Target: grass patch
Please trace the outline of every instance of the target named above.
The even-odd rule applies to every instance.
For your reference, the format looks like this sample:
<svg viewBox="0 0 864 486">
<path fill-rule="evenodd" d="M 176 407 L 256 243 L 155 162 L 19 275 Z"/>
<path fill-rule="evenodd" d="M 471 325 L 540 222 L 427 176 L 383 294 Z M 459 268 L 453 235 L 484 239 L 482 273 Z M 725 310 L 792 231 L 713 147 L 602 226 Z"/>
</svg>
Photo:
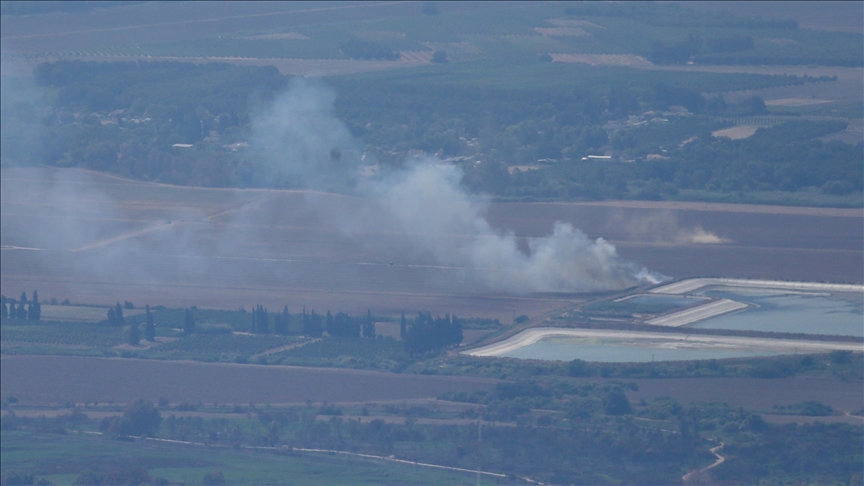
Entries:
<svg viewBox="0 0 864 486">
<path fill-rule="evenodd" d="M 223 334 L 219 335 L 197 334 L 155 347 L 144 353 L 148 357 L 160 359 L 189 359 L 201 361 L 240 362 L 246 361 L 253 355 L 272 349 L 304 341 L 307 338 L 284 336 Z"/>
<path fill-rule="evenodd" d="M 405 350 L 402 342 L 391 338 L 363 339 L 341 338 L 326 338 L 319 341 L 306 345 L 270 355 L 266 359 L 272 364 L 315 366 L 326 366 L 361 369 L 373 369 L 385 371 L 401 371 L 410 363 L 414 361 Z"/>
<path fill-rule="evenodd" d="M 90 323 L 53 321 L 40 322 L 5 319 L 0 326 L 0 340 L 7 344 L 24 345 L 60 345 L 68 347 L 109 347 L 124 343 L 125 338 L 124 328 Z"/>
</svg>

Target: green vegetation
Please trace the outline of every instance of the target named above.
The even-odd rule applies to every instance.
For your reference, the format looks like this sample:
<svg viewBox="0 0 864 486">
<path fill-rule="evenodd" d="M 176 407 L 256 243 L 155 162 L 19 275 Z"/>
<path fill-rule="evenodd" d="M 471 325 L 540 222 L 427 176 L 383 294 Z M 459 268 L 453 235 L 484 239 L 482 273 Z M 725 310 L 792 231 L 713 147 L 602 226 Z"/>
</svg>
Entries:
<svg viewBox="0 0 864 486">
<path fill-rule="evenodd" d="M 160 359 L 192 359 L 202 361 L 245 362 L 253 355 L 272 349 L 292 344 L 302 343 L 305 339 L 298 337 L 264 336 L 223 334 L 217 335 L 196 334 L 185 338 L 162 344 L 140 355 Z"/>
<path fill-rule="evenodd" d="M 714 479 L 747 482 L 781 478 L 788 482 L 855 484 L 859 479 L 861 427 L 847 424 L 771 425 L 755 412 L 719 404 L 692 404 L 687 407 L 666 396 L 633 402 L 626 396 L 637 387 L 627 383 L 597 383 L 576 378 L 504 382 L 488 393 L 452 394 L 446 397 L 472 406 L 364 405 L 341 407 L 324 403 L 297 407 L 211 406 L 178 417 L 167 402 L 155 407 L 140 400 L 100 421 L 88 418 L 89 412 L 110 410 L 103 405 L 71 410 L 54 418 L 27 418 L 8 410 L 2 419 L 3 477 L 29 474 L 67 485 L 97 475 L 131 474 L 166 481 L 199 481 L 206 475 L 223 478 L 231 484 L 341 483 L 353 470 L 352 484 L 371 482 L 408 484 L 430 481 L 441 484 L 474 482 L 474 475 L 414 466 L 410 471 L 395 463 L 372 461 L 354 456 L 313 453 L 304 449 L 324 449 L 394 458 L 472 470 L 482 463 L 481 469 L 506 475 L 500 478 L 484 477 L 490 483 L 521 484 L 520 476 L 549 483 L 610 484 L 646 481 L 655 484 L 671 484 L 687 472 L 703 467 L 715 459 L 707 450 L 722 441 L 727 462 L 710 472 Z M 157 439 L 186 442 L 168 444 Z M 142 434 L 157 440 L 136 437 Z"/>
<path fill-rule="evenodd" d="M 864 380 L 864 355 L 844 352 L 788 357 L 628 364 L 530 361 L 411 352 L 406 343 L 416 326 L 449 330 L 455 321 L 421 313 L 417 319 L 405 319 L 405 342 L 380 336 L 360 338 L 362 323 L 374 321 L 371 315 L 354 320 L 358 326 L 353 336 L 329 336 L 317 340 L 300 334 L 305 314 L 276 313 L 293 335 L 274 335 L 265 309 L 258 305 L 253 312 L 191 309 L 145 308 L 155 327 L 157 338 L 151 347 L 125 345 L 131 328 L 100 322 L 37 322 L 7 318 L 0 321 L 4 354 L 63 354 L 356 368 L 408 373 L 482 376 L 505 380 L 490 389 L 446 394 L 440 398 L 463 405 L 446 408 L 402 404 L 339 406 L 325 403 L 285 408 L 239 404 L 151 404 L 140 400 L 124 406 L 89 404 L 53 419 L 19 417 L 13 411 L 28 408 L 12 396 L 3 401 L 3 477 L 65 484 L 137 481 L 137 485 L 203 481 L 248 484 L 306 478 L 313 483 L 322 481 L 316 461 L 328 461 L 327 481 L 340 482 L 340 471 L 361 466 L 367 459 L 327 456 L 300 450 L 306 448 L 338 450 L 471 469 L 480 463 L 483 469 L 506 475 L 502 478 L 487 477 L 487 481 L 518 484 L 520 476 L 548 482 L 596 484 L 643 481 L 666 484 L 713 461 L 707 450 L 722 441 L 728 460 L 712 477 L 738 481 L 782 477 L 789 481 L 855 483 L 861 428 L 853 425 L 770 425 L 759 414 L 824 416 L 838 414 L 831 406 L 811 401 L 760 410 L 735 409 L 719 404 L 681 404 L 669 398 L 633 401 L 628 395 L 639 390 L 631 378 L 719 377 L 779 378 L 800 375 L 843 380 Z M 400 477 L 402 466 L 390 464 L 361 467 L 358 481 L 407 483 L 428 481 L 464 483 L 472 481 L 461 473 L 419 469 Z M 469 327 L 500 328 L 500 322 L 468 319 Z M 129 437 L 140 436 L 191 442 L 180 446 Z M 478 449 L 476 419 L 484 420 L 482 448 Z M 336 331 L 336 315 L 315 316 Z M 114 413 L 99 421 L 88 419 L 88 411 Z M 190 316 L 196 323 L 193 333 L 180 328 Z M 596 303 L 592 312 L 604 312 L 605 306 Z M 804 444 L 820 442 L 818 449 L 808 449 Z M 267 470 L 277 458 L 281 465 Z M 826 460 L 803 457 L 811 453 Z"/>
<path fill-rule="evenodd" d="M 4 429 L 1 440 L 4 459 L 2 468 L 3 480 L 16 471 L 40 470 L 44 472 L 44 478 L 55 484 L 73 484 L 84 475 L 126 474 L 143 469 L 152 477 L 178 484 L 201 484 L 205 476 L 217 471 L 222 473 L 226 484 L 239 485 L 284 484 L 474 484 L 474 478 L 469 474 L 374 461 L 359 458 L 321 454 L 288 454 L 247 449 L 162 446 L 148 442 L 111 441 L 87 434 L 59 434 L 23 428 L 18 430 Z M 153 482 L 148 484 L 169 484 Z"/>
<path fill-rule="evenodd" d="M 647 303 L 635 303 L 628 300 L 612 301 L 607 301 L 594 302 L 579 309 L 584 313 L 589 313 L 592 315 L 613 316 L 630 317 L 634 314 L 657 314 L 664 313 L 681 305 L 661 302 Z"/>
<path fill-rule="evenodd" d="M 823 375 L 843 379 L 864 379 L 862 354 L 837 352 L 811 356 L 648 363 L 588 363 L 577 360 L 569 363 L 497 358 L 481 358 L 444 353 L 461 342 L 461 329 L 482 329 L 494 332 L 507 329 L 500 322 L 484 319 L 459 319 L 449 315 L 432 317 L 431 313 L 421 312 L 415 319 L 405 318 L 402 340 L 377 335 L 368 322 L 401 320 L 368 316 L 355 318 L 342 313 L 330 314 L 330 318 L 312 313 L 288 314 L 286 308 L 269 318 L 262 306 L 253 312 L 198 309 L 173 309 L 148 306 L 153 326 L 153 340 L 147 340 L 147 313 L 141 320 L 145 330 L 138 330 L 138 344 L 128 344 L 138 316 L 125 318 L 128 325 L 112 325 L 106 320 L 98 322 L 32 321 L 6 318 L 0 321 L 3 354 L 22 354 L 124 357 L 177 360 L 350 368 L 422 374 L 467 375 L 505 379 L 522 379 L 534 376 L 567 376 L 615 378 L 654 378 L 747 376 L 769 378 L 802 375 Z M 667 304 L 633 304 L 626 301 L 616 302 L 599 301 L 583 308 L 582 313 L 611 316 L 630 316 L 634 313 L 658 313 L 667 310 Z M 284 335 L 276 334 L 276 326 L 266 326 L 267 332 L 254 333 L 259 323 L 276 321 L 285 322 Z M 350 334 L 340 334 L 339 327 L 351 322 L 356 326 Z M 194 320 L 194 331 L 188 334 L 183 327 L 188 316 Z"/>
<path fill-rule="evenodd" d="M 702 13 L 672 4 L 561 5 L 553 3 L 422 14 L 402 18 L 301 26 L 289 32 L 243 32 L 217 37 L 101 49 L 100 54 L 330 59 L 393 60 L 403 51 L 424 51 L 434 62 L 409 69 L 331 76 L 322 82 L 337 94 L 333 112 L 363 144 L 367 161 L 398 166 L 419 150 L 461 166 L 467 187 L 509 200 L 661 199 L 850 206 L 862 205 L 862 147 L 819 138 L 845 129 L 846 120 L 802 120 L 806 116 L 860 117 L 860 107 L 768 108 L 758 96 L 727 104 L 723 92 L 833 82 L 837 78 L 664 70 L 554 62 L 551 54 L 628 54 L 646 57 L 659 64 L 791 64 L 861 66 L 861 34 L 799 29 L 795 22 Z M 3 165 L 39 164 L 85 167 L 145 180 L 219 187 L 300 187 L 306 182 L 274 176 L 259 159 L 258 147 L 248 147 L 252 115 L 289 85 L 274 67 L 245 67 L 214 63 L 203 65 L 157 62 L 80 63 L 67 61 L 40 65 L 33 75 L 43 97 L 4 97 L 4 116 L 32 129 L 4 132 Z M 709 134 L 742 117 L 767 115 L 773 110 L 789 121 L 742 140 L 716 139 Z M 21 79 L 3 78 L 10 93 L 17 92 Z M 351 191 L 352 183 L 331 183 L 329 190 Z M 585 156 L 606 154 L 610 160 L 587 160 Z M 174 144 L 193 144 L 193 149 L 175 148 Z"/>
<path fill-rule="evenodd" d="M 4 345 L 4 352 L 15 352 L 14 349 L 22 345 L 56 345 L 59 349 L 66 347 L 73 351 L 77 347 L 111 347 L 125 342 L 123 329 L 98 324 L 77 322 L 49 321 L 35 324 L 27 321 L 4 319 L 0 325 L 0 338 Z"/>
<path fill-rule="evenodd" d="M 465 173 L 464 183 L 472 189 L 515 200 L 572 200 L 617 198 L 656 199 L 749 200 L 751 195 L 779 191 L 784 196 L 768 202 L 855 205 L 860 198 L 862 147 L 817 139 L 845 128 L 842 122 L 794 121 L 760 131 L 746 140 L 714 139 L 709 132 L 729 125 L 716 118 L 758 114 L 765 109 L 761 101 L 726 104 L 721 97 L 704 97 L 703 92 L 805 83 L 809 80 L 789 76 L 645 71 L 634 79 L 632 69 L 532 62 L 517 70 L 490 62 L 437 65 L 406 71 L 363 74 L 333 78 L 328 81 L 338 94 L 335 113 L 381 162 L 398 166 L 412 149 L 455 159 Z M 227 148 L 249 139 L 250 96 L 265 103 L 287 84 L 274 68 L 253 68 L 214 64 L 199 66 L 170 63 L 60 63 L 43 65 L 35 71 L 38 82 L 56 91 L 38 150 L 28 152 L 15 163 L 46 163 L 62 166 L 74 165 L 142 179 L 211 186 L 290 186 L 298 182 L 263 177 L 252 153 Z M 581 160 L 585 155 L 613 153 L 613 161 Z M 171 147 L 177 143 L 196 143 L 196 149 L 179 150 Z M 528 166 L 536 171 L 507 171 L 512 166 Z M 689 112 L 664 112 L 675 106 L 685 106 Z"/>
</svg>

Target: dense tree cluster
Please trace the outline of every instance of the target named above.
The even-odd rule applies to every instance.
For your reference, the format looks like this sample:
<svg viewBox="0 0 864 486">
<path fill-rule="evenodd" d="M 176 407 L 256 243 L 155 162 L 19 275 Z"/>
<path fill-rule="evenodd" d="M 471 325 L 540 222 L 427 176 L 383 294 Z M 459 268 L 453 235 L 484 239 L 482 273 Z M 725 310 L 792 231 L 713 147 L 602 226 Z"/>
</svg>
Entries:
<svg viewBox="0 0 864 486">
<path fill-rule="evenodd" d="M 110 417 L 106 417 L 102 422 L 100 428 L 104 431 L 108 432 L 116 436 L 154 436 L 158 430 L 162 420 L 161 415 L 152 402 L 149 402 L 142 399 L 139 399 L 127 405 L 122 415 Z"/>
<path fill-rule="evenodd" d="M 756 96 L 734 104 L 707 92 L 751 86 L 773 86 L 829 80 L 787 76 L 723 75 L 695 72 L 679 79 L 662 72 L 648 72 L 637 82 L 619 72 L 582 72 L 576 85 L 553 85 L 520 89 L 478 86 L 420 75 L 409 77 L 355 75 L 328 79 L 338 95 L 335 113 L 382 163 L 399 165 L 412 149 L 460 159 L 468 188 L 510 198 L 534 199 L 675 198 L 676 190 L 691 189 L 724 194 L 759 190 L 798 191 L 809 186 L 840 195 L 863 190 L 856 168 L 862 147 L 819 141 L 818 137 L 843 128 L 840 123 L 798 122 L 765 129 L 747 140 L 715 139 L 708 134 L 723 125 L 717 118 L 767 114 L 765 102 Z M 41 124 L 44 137 L 21 152 L 4 139 L 3 164 L 41 163 L 80 166 L 138 178 L 210 186 L 289 185 L 295 183 L 264 176 L 251 152 L 224 148 L 249 136 L 249 98 L 254 91 L 264 103 L 287 83 L 275 70 L 213 64 L 200 66 L 172 63 L 100 63 L 60 62 L 41 65 L 34 74 L 40 84 L 58 90 L 56 100 L 39 108 L 44 116 L 29 122 Z M 749 41 L 733 36 L 700 38 L 694 35 L 673 46 L 698 45 L 703 49 L 726 51 Z M 632 117 L 655 117 L 674 106 L 684 106 L 691 115 L 612 129 Z M 633 165 L 581 159 L 586 155 L 615 152 L 621 160 L 637 160 Z M 15 116 L 20 107 L 4 105 L 4 115 Z M 197 143 L 193 149 L 172 149 L 174 143 Z M 537 169 L 523 173 L 511 168 L 524 165 Z M 802 174 L 816 174 L 812 181 Z"/>
<path fill-rule="evenodd" d="M 445 347 L 460 344 L 463 338 L 462 327 L 458 317 L 447 314 L 443 317 L 437 316 L 433 318 L 430 312 L 420 312 L 410 327 L 408 327 L 404 337 L 405 349 L 410 353 L 416 355 L 437 351 Z"/>
<path fill-rule="evenodd" d="M 125 326 L 126 322 L 125 318 L 123 314 L 123 308 L 118 301 L 114 308 L 109 308 L 107 312 L 107 320 L 109 325 L 119 327 Z"/>
<path fill-rule="evenodd" d="M 39 301 L 38 292 L 34 291 L 32 295 L 32 299 L 28 300 L 26 292 L 22 292 L 21 296 L 17 301 L 13 298 L 8 298 L 4 296 L 0 296 L 0 318 L 5 319 L 7 318 L 14 319 L 36 321 L 41 321 L 41 304 Z"/>
<path fill-rule="evenodd" d="M 268 314 L 267 311 L 263 306 L 259 304 L 252 310 L 252 332 L 256 334 L 270 334 Z"/>
<path fill-rule="evenodd" d="M 290 329 L 291 317 L 287 306 L 284 306 L 282 312 L 277 312 L 274 316 L 274 333 L 282 336 L 286 336 L 291 334 Z"/>
<path fill-rule="evenodd" d="M 320 315 L 316 313 L 314 309 L 308 314 L 304 306 L 302 313 L 302 334 L 312 337 L 322 337 L 324 330 L 323 320 Z"/>
</svg>

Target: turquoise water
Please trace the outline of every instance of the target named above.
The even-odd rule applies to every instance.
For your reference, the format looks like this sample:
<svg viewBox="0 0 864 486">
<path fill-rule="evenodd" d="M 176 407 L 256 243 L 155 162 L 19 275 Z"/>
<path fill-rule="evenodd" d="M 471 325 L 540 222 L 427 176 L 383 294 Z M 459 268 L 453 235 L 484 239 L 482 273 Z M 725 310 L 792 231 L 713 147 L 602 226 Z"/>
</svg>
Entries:
<svg viewBox="0 0 864 486">
<path fill-rule="evenodd" d="M 864 337 L 864 315 L 860 306 L 850 301 L 828 296 L 799 294 L 785 294 L 781 291 L 719 288 L 721 289 L 707 289 L 698 293 L 707 296 L 728 299 L 752 305 L 748 309 L 716 317 L 695 323 L 691 327 L 709 329 L 721 329 L 840 335 Z"/>
<path fill-rule="evenodd" d="M 596 362 L 641 362 L 698 360 L 769 356 L 784 354 L 779 352 L 745 348 L 739 349 L 676 349 L 672 348 L 629 345 L 616 340 L 604 340 L 570 337 L 552 337 L 502 355 L 504 357 L 558 361 L 569 361 L 575 359 Z"/>
</svg>

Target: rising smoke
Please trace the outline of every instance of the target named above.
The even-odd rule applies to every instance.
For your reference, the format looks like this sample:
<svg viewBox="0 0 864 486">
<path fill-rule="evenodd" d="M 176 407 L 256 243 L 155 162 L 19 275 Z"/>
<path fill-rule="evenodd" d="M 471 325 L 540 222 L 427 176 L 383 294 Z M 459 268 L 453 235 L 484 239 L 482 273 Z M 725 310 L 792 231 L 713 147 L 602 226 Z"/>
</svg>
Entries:
<svg viewBox="0 0 864 486">
<path fill-rule="evenodd" d="M 592 241 L 584 233 L 567 223 L 556 222 L 549 236 L 529 239 L 527 253 L 521 249 L 513 232 L 492 228 L 482 215 L 489 199 L 468 193 L 462 184 L 462 169 L 430 157 L 406 163 L 403 168 L 383 172 L 369 181 L 358 176 L 356 160 L 336 162 L 330 155 L 334 150 L 343 151 L 345 147 L 355 150 L 359 143 L 351 139 L 343 125 L 332 113 L 333 93 L 318 85 L 304 81 L 296 83 L 256 119 L 256 145 L 270 149 L 263 161 L 268 172 L 277 172 L 281 177 L 300 178 L 308 188 L 339 179 L 356 188 L 357 193 L 376 200 L 380 212 L 358 220 L 356 215 L 340 227 L 348 235 L 362 240 L 367 233 L 362 229 L 380 225 L 383 219 L 396 225 L 388 231 L 404 239 L 403 243 L 432 255 L 439 264 L 470 269 L 475 282 L 491 290 L 520 293 L 541 292 L 563 292 L 620 289 L 643 283 L 656 283 L 663 277 L 619 258 L 614 247 L 601 238 Z M 345 220 L 334 214 L 334 221 Z"/>
<path fill-rule="evenodd" d="M 161 208 L 162 221 L 152 220 L 153 210 L 146 210 L 147 217 L 136 223 L 134 198 L 129 200 L 125 182 L 107 183 L 82 171 L 45 169 L 50 175 L 40 183 L 15 181 L 15 175 L 4 173 L 2 226 L 4 251 L 37 252 L 32 261 L 80 280 L 163 282 L 169 274 L 176 284 L 193 283 L 205 275 L 223 279 L 227 271 L 236 279 L 237 260 L 249 261 L 248 278 L 282 281 L 287 277 L 268 261 L 267 236 L 258 232 L 279 212 L 308 211 L 328 220 L 326 226 L 336 226 L 342 237 L 377 255 L 393 253 L 396 265 L 446 267 L 463 289 L 516 293 L 593 291 L 624 288 L 663 278 L 618 257 L 615 248 L 601 238 L 592 240 L 568 223 L 555 223 L 548 236 L 523 240 L 506 230 L 492 227 L 484 217 L 490 199 L 464 189 L 461 168 L 431 157 L 406 162 L 401 168 L 382 169 L 373 176 L 370 168 L 382 165 L 362 157 L 362 146 L 333 113 L 334 94 L 320 84 L 301 79 L 253 115 L 250 159 L 262 184 L 353 193 L 358 204 L 333 203 L 334 198 L 307 193 L 306 208 L 274 206 L 278 193 L 231 191 L 220 217 L 190 206 L 180 209 L 167 200 Z M 35 221 L 14 208 L 45 207 L 53 212 Z M 19 98 L 9 89 L 3 91 L 4 106 Z M 296 265 L 289 276 L 296 281 L 305 277 Z M 21 99 L 34 99 L 32 92 L 22 91 Z M 351 269 L 343 265 L 344 278 L 351 278 Z M 4 121 L 4 140 L 12 135 Z M 230 271 L 223 265 L 231 259 L 236 260 Z"/>
</svg>

